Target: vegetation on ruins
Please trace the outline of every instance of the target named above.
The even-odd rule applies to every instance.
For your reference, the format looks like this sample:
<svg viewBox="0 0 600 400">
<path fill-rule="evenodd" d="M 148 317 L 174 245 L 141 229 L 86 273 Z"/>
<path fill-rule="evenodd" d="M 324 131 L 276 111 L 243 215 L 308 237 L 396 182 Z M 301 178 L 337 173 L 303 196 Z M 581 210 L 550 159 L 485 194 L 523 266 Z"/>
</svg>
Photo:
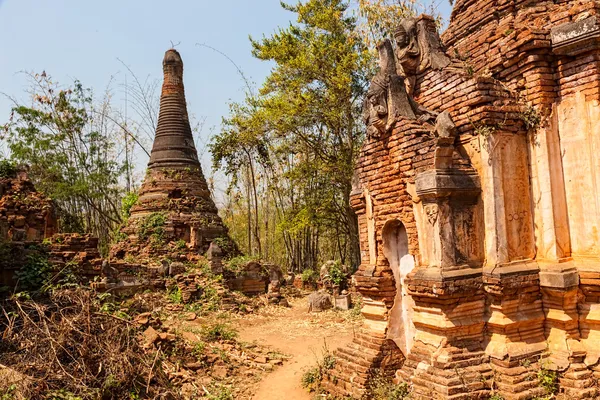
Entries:
<svg viewBox="0 0 600 400">
<path fill-rule="evenodd" d="M 334 285 L 340 286 L 346 282 L 348 276 L 339 260 L 337 260 L 330 264 L 328 268 L 328 272 L 329 278 Z"/>
<path fill-rule="evenodd" d="M 124 222 L 128 219 L 130 215 L 131 209 L 133 206 L 137 201 L 139 196 L 136 192 L 129 192 L 122 198 L 121 203 L 121 216 Z"/>
<path fill-rule="evenodd" d="M 154 212 L 145 217 L 140 223 L 138 231 L 138 235 L 141 240 L 145 240 L 149 239 L 155 242 L 162 242 L 164 238 L 164 226 L 166 222 L 166 215 L 161 212 Z"/>
<path fill-rule="evenodd" d="M 314 270 L 310 269 L 306 269 L 302 272 L 301 276 L 302 282 L 310 284 L 313 284 L 317 282 L 318 278 L 318 274 Z"/>
<path fill-rule="evenodd" d="M 17 172 L 17 167 L 16 165 L 13 161 L 9 160 L 4 159 L 0 160 L 0 178 L 13 178 L 16 176 Z"/>
<path fill-rule="evenodd" d="M 243 272 L 243 267 L 246 266 L 249 262 L 258 261 L 256 257 L 244 255 L 240 255 L 232 258 L 226 261 L 223 266 L 225 271 L 229 272 L 235 276 L 237 276 Z"/>
<path fill-rule="evenodd" d="M 310 392 L 314 392 L 320 395 L 322 390 L 321 383 L 327 372 L 335 367 L 335 358 L 328 348 L 326 343 L 325 343 L 322 350 L 322 357 L 317 360 L 317 364 L 304 372 L 301 379 L 301 385 Z"/>
<path fill-rule="evenodd" d="M 3 138 L 7 141 L 12 159 L 18 163 L 28 165 L 30 177 L 38 189 L 51 197 L 57 205 L 62 232 L 90 232 L 102 239 L 102 245 L 107 246 L 110 232 L 120 223 L 120 203 L 123 189 L 118 182 L 128 168 L 128 164 L 118 158 L 115 132 L 120 128 L 109 119 L 110 98 L 108 94 L 98 106 L 94 101 L 92 92 L 77 81 L 71 87 L 63 88 L 46 73 L 31 75 L 32 87 L 32 106 L 18 105 L 14 107 L 9 122 L 5 125 Z"/>
<path fill-rule="evenodd" d="M 408 397 L 410 393 L 409 388 L 407 383 L 394 384 L 389 376 L 387 377 L 381 374 L 377 374 L 372 380 L 369 389 L 369 398 L 375 400 L 401 400 Z"/>
<path fill-rule="evenodd" d="M 548 369 L 542 366 L 538 372 L 539 385 L 545 389 L 548 396 L 551 396 L 557 393 L 559 388 L 558 385 L 558 376 L 557 372 Z"/>
</svg>

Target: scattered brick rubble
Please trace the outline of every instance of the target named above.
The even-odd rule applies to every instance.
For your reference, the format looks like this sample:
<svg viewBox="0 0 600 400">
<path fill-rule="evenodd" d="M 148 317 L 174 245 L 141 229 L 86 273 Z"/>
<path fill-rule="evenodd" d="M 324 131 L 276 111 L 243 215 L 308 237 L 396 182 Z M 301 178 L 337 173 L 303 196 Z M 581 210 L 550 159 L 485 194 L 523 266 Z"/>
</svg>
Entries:
<svg viewBox="0 0 600 400">
<path fill-rule="evenodd" d="M 203 332 L 206 323 L 210 327 L 214 322 L 201 319 L 192 312 L 173 314 L 163 321 L 160 313 L 155 311 L 137 314 L 134 319 L 134 323 L 141 327 L 140 341 L 146 350 L 152 352 L 160 349 L 166 357 L 162 364 L 172 384 L 182 388 L 183 397 L 193 399 L 206 394 L 202 389 L 202 385 L 207 388 L 214 387 L 215 382 L 233 385 L 235 398 L 251 398 L 253 393 L 247 385 L 266 371 L 270 371 L 282 364 L 286 357 L 280 354 L 274 353 L 268 348 L 254 344 L 241 343 L 234 339 L 224 338 L 206 338 Z M 176 322 L 182 318 L 187 322 Z M 143 293 L 136 297 L 145 297 Z"/>
<path fill-rule="evenodd" d="M 462 399 L 485 398 L 496 392 L 505 399 L 532 399 L 545 394 L 535 374 L 543 367 L 559 372 L 560 391 L 572 398 L 595 398 L 598 392 L 594 379 L 600 375 L 597 341 L 599 334 L 600 218 L 598 183 L 600 172 L 597 155 L 600 115 L 600 1 L 456 0 L 449 26 L 440 41 L 433 19 L 426 16 L 398 21 L 394 48 L 390 42 L 379 44 L 380 68 L 366 97 L 364 114 L 368 137 L 359 159 L 351 202 L 359 217 L 362 263 L 354 279 L 364 301 L 365 326 L 352 345 L 335 353 L 338 361 L 323 383 L 333 393 L 358 398 L 365 393 L 372 373 L 379 370 L 411 385 L 413 399 Z"/>
</svg>

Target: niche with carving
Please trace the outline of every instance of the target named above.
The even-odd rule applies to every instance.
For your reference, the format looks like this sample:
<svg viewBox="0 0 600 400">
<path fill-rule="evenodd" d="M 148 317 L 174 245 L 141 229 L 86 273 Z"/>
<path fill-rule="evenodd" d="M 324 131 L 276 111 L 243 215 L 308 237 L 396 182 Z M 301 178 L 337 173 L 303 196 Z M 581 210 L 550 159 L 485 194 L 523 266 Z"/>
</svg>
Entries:
<svg viewBox="0 0 600 400">
<path fill-rule="evenodd" d="M 413 269 L 415 265 L 413 256 L 408 253 L 408 237 L 405 226 L 401 221 L 395 219 L 386 222 L 382 230 L 383 248 L 383 253 L 387 260 L 392 270 L 396 285 L 396 293 L 393 305 L 389 313 L 389 320 L 387 334 L 387 338 L 393 340 L 401 350 L 406 357 L 409 353 L 414 340 L 415 330 L 412 320 L 414 302 L 407 292 L 404 282 L 405 278 Z"/>
</svg>

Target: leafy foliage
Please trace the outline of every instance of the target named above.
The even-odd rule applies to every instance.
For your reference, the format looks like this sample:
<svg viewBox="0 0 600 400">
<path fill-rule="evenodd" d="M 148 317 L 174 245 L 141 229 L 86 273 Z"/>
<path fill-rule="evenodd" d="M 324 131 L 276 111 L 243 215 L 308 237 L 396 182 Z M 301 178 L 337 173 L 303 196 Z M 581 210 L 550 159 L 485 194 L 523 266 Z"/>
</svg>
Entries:
<svg viewBox="0 0 600 400">
<path fill-rule="evenodd" d="M 122 198 L 121 203 L 121 215 L 123 220 L 126 221 L 130 216 L 131 209 L 135 204 L 138 200 L 139 196 L 137 192 L 129 192 Z"/>
<path fill-rule="evenodd" d="M 542 118 L 539 112 L 531 105 L 527 105 L 524 111 L 520 115 L 520 116 L 524 123 L 528 131 L 534 133 L 538 130 L 542 123 Z"/>
<path fill-rule="evenodd" d="M 54 270 L 49 261 L 47 251 L 43 248 L 31 248 L 27 250 L 26 263 L 19 269 L 15 271 L 15 278 L 17 282 L 17 286 L 19 290 L 29 292 L 35 292 L 47 287 L 54 278 Z"/>
<path fill-rule="evenodd" d="M 4 390 L 0 392 L 0 400 L 14 400 L 15 398 L 15 392 L 17 389 L 17 385 L 13 384 Z"/>
<path fill-rule="evenodd" d="M 12 178 L 16 177 L 17 171 L 17 167 L 15 163 L 13 161 L 5 159 L 1 159 L 3 160 L 0 160 L 0 178 Z"/>
<path fill-rule="evenodd" d="M 202 331 L 202 336 L 205 341 L 230 340 L 234 340 L 237 336 L 237 332 L 227 325 L 223 323 L 215 323 L 215 324 L 204 327 Z"/>
<path fill-rule="evenodd" d="M 167 296 L 170 302 L 174 303 L 175 304 L 181 304 L 183 303 L 183 299 L 181 289 L 176 286 L 175 286 L 168 292 Z"/>
<path fill-rule="evenodd" d="M 541 368 L 538 372 L 538 377 L 539 383 L 546 391 L 550 395 L 555 394 L 558 390 L 558 376 L 556 371 L 552 371 L 545 368 Z"/>
<path fill-rule="evenodd" d="M 316 392 L 318 395 L 321 390 L 321 382 L 324 376 L 327 372 L 335 367 L 336 359 L 325 344 L 323 348 L 323 358 L 317 362 L 315 366 L 310 368 L 302 375 L 301 382 L 302 387 L 312 392 Z"/>
<path fill-rule="evenodd" d="M 209 394 L 207 394 L 205 398 L 209 400 L 234 400 L 233 393 L 232 395 L 231 389 L 226 386 L 222 385 L 212 385 L 209 389 Z"/>
<path fill-rule="evenodd" d="M 337 260 L 329 266 L 328 274 L 332 283 L 339 286 L 343 285 L 347 279 L 347 275 L 343 270 L 341 262 Z"/>
<path fill-rule="evenodd" d="M 318 280 L 318 275 L 316 271 L 311 269 L 306 269 L 301 273 L 301 278 L 304 283 L 314 283 Z"/>
<path fill-rule="evenodd" d="M 62 88 L 44 73 L 32 75 L 32 106 L 16 105 L 13 109 L 9 123 L 5 127 L 5 136 L 13 161 L 30 166 L 28 174 L 38 189 L 54 199 L 58 207 L 58 215 L 62 222 L 62 229 L 66 231 L 86 231 L 99 236 L 104 244 L 108 243 L 111 231 L 120 223 L 119 206 L 122 190 L 118 182 L 127 167 L 116 156 L 115 125 L 110 123 L 106 114 L 107 102 L 96 107 L 91 91 L 76 80 L 71 87 Z"/>
<path fill-rule="evenodd" d="M 389 377 L 379 374 L 374 376 L 369 388 L 370 398 L 374 400 L 403 400 L 409 396 L 409 389 L 407 383 L 394 384 Z"/>
<path fill-rule="evenodd" d="M 234 238 L 245 238 L 247 253 L 260 254 L 270 242 L 279 247 L 268 250 L 273 257 L 286 257 L 272 260 L 287 266 L 289 270 L 298 271 L 308 267 L 316 267 L 321 257 L 347 259 L 354 265 L 358 264 L 358 230 L 355 216 L 349 205 L 353 169 L 363 138 L 363 127 L 360 121 L 361 102 L 367 83 L 369 55 L 360 38 L 355 34 L 356 22 L 348 13 L 348 4 L 341 0 L 310 0 L 293 5 L 282 3 L 284 9 L 296 14 L 298 23 L 281 29 L 269 37 L 251 41 L 253 55 L 260 60 L 275 62 L 275 66 L 256 95 L 249 90 L 245 102 L 232 104 L 229 117 L 224 120 L 223 130 L 210 144 L 215 168 L 222 167 L 227 175 L 232 176 L 232 202 L 225 218 L 242 225 L 246 229 L 232 230 Z M 261 233 L 260 219 L 267 221 L 265 231 Z M 265 245 L 264 238 L 270 239 Z"/>
<path fill-rule="evenodd" d="M 251 256 L 241 255 L 242 256 L 237 256 L 225 261 L 224 266 L 224 270 L 228 271 L 237 276 L 242 272 L 244 266 L 250 262 L 259 260 L 255 257 Z"/>
<path fill-rule="evenodd" d="M 301 384 L 303 388 L 307 389 L 310 391 L 314 391 L 314 387 L 319 384 L 322 378 L 320 369 L 318 366 L 314 366 L 306 371 L 302 376 L 301 380 Z"/>
<path fill-rule="evenodd" d="M 164 226 L 166 222 L 166 215 L 161 212 L 155 212 L 146 216 L 141 222 L 139 226 L 138 233 L 140 240 L 146 240 L 150 238 L 158 242 L 162 242 L 164 239 Z"/>
</svg>

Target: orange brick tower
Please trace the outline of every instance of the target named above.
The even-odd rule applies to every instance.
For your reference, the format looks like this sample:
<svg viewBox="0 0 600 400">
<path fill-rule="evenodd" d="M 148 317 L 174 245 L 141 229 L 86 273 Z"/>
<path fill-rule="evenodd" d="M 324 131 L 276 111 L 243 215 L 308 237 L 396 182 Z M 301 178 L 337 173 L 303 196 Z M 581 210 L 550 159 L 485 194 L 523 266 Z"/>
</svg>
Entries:
<svg viewBox="0 0 600 400">
<path fill-rule="evenodd" d="M 137 203 L 132 207 L 130 216 L 122 232 L 123 240 L 115 245 L 110 254 L 118 259 L 130 255 L 166 255 L 175 248 L 197 254 L 206 252 L 211 243 L 216 240 L 226 250 L 233 247 L 211 195 L 199 162 L 188 117 L 183 81 L 183 63 L 179 53 L 172 48 L 165 53 L 163 63 L 164 80 L 162 88 L 158 124 L 146 175 L 140 191 Z"/>
</svg>

